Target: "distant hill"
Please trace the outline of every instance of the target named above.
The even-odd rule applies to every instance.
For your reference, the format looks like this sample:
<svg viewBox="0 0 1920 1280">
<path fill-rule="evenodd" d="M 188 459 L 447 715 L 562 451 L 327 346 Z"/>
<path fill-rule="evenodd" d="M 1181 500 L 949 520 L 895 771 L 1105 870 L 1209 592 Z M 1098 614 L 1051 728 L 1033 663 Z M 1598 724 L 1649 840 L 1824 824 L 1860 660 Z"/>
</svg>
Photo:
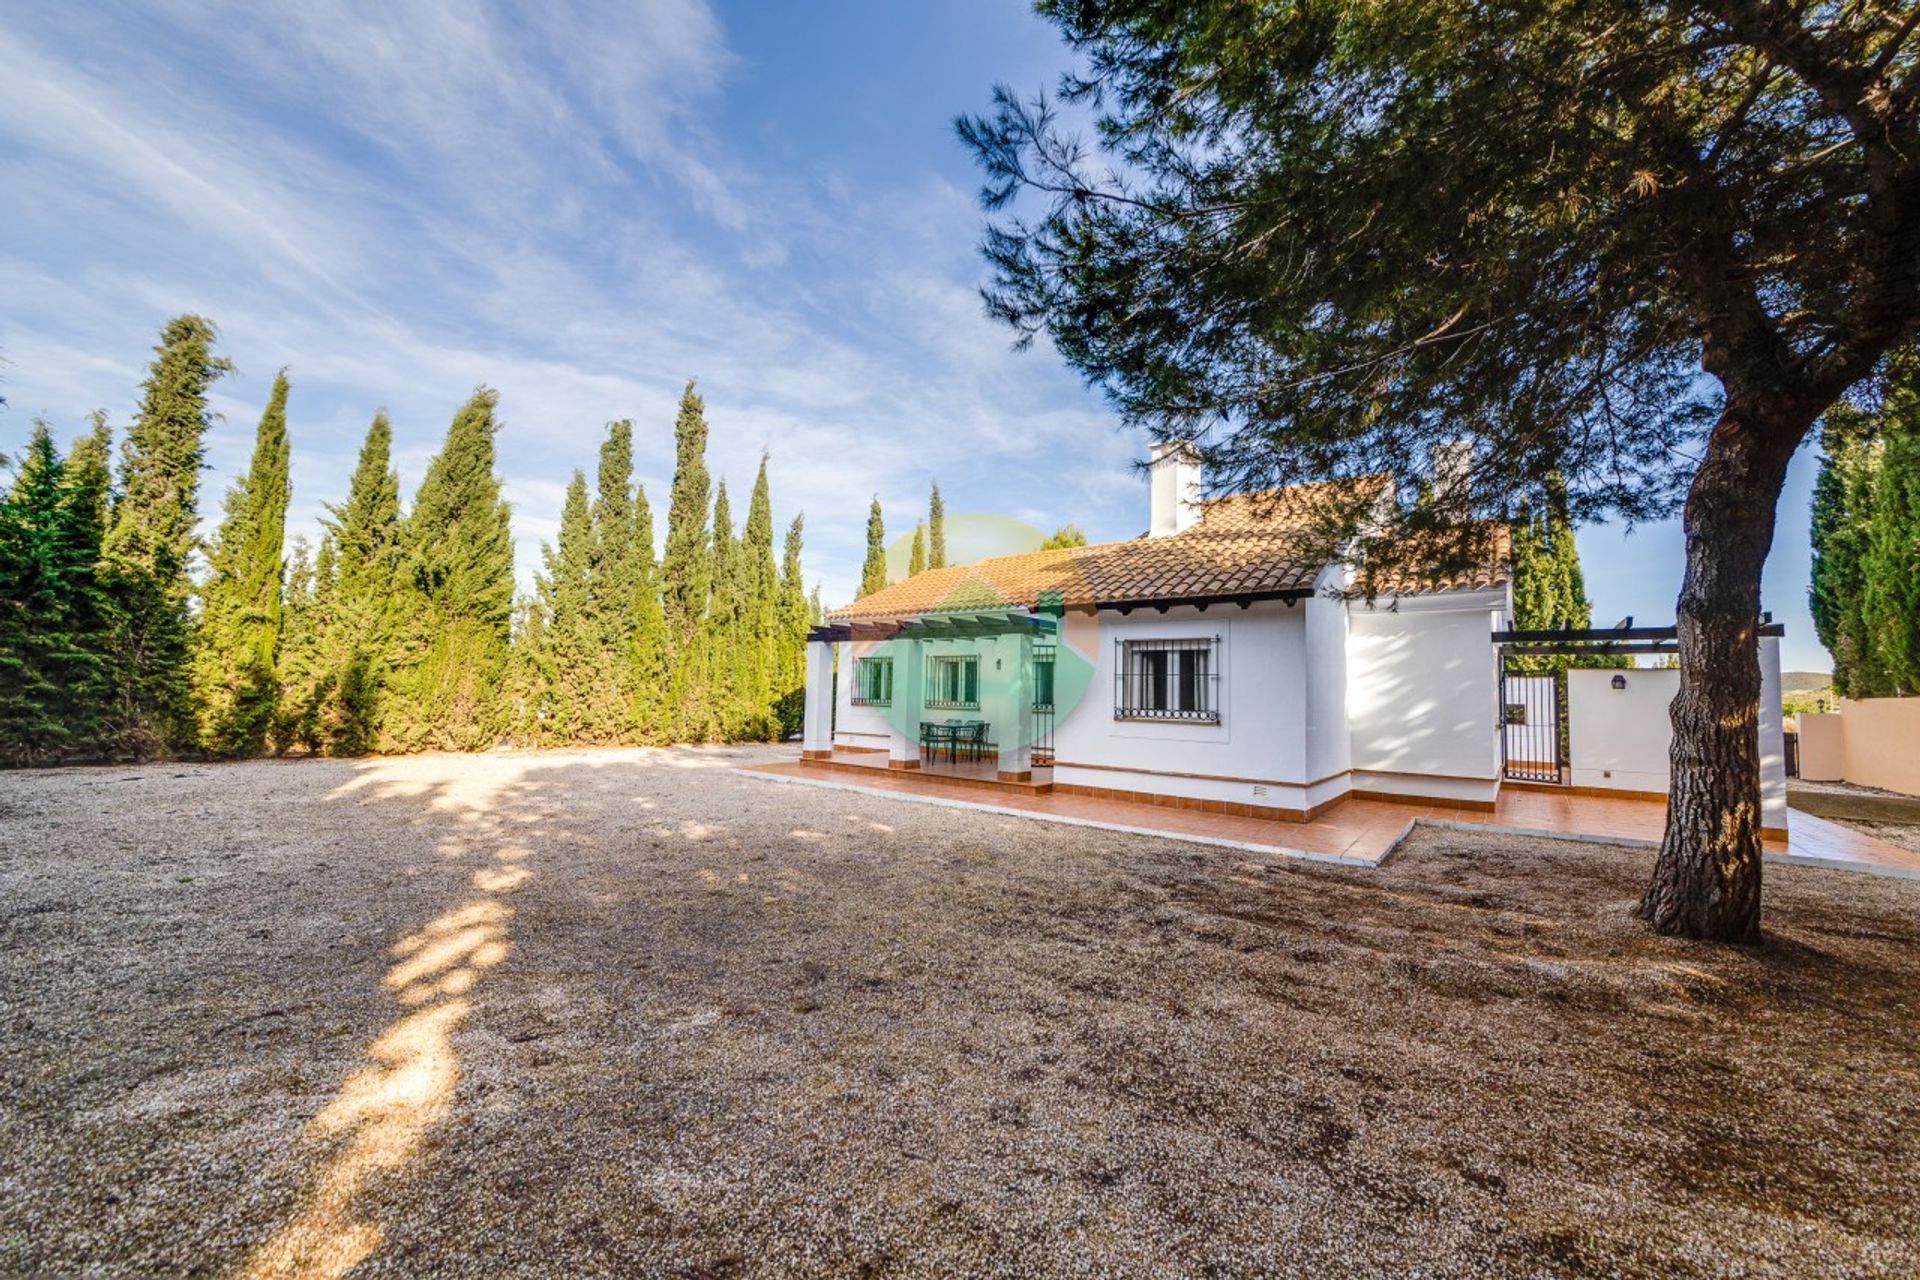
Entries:
<svg viewBox="0 0 1920 1280">
<path fill-rule="evenodd" d="M 1816 692 L 1829 688 L 1833 682 L 1832 674 L 1828 672 L 1815 672 L 1794 671 L 1782 673 L 1782 693 L 1797 693 Z"/>
</svg>

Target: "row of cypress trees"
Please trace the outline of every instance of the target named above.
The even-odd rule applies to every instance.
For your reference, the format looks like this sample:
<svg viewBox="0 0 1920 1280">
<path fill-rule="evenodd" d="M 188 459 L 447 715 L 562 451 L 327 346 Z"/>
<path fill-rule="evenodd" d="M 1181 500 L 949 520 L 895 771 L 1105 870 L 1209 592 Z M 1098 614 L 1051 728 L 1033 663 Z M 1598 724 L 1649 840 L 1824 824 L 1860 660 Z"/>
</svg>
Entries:
<svg viewBox="0 0 1920 1280">
<path fill-rule="evenodd" d="M 936 480 L 931 485 L 927 520 L 916 524 L 910 548 L 907 577 L 928 570 L 947 566 L 943 500 Z M 868 516 L 866 546 L 859 595 L 863 597 L 881 589 L 888 584 L 885 525 L 880 502 L 876 494 L 871 503 Z"/>
<path fill-rule="evenodd" d="M 214 326 L 194 315 L 165 326 L 115 473 L 105 414 L 64 455 L 39 422 L 0 505 L 0 758 L 14 763 L 200 752 L 227 757 L 298 748 L 332 754 L 487 747 L 506 741 L 543 744 L 762 739 L 799 726 L 805 631 L 821 610 L 802 585 L 802 520 L 793 520 L 777 563 L 765 456 L 737 537 L 723 481 L 714 494 L 705 463 L 705 407 L 689 383 L 676 420 L 676 466 L 666 548 L 656 563 L 648 498 L 633 481 L 633 424 L 610 424 L 592 497 L 577 471 L 534 595 L 516 600 L 509 512 L 495 467 L 498 395 L 481 387 L 457 413 L 410 506 L 403 512 L 388 418 L 375 415 L 343 503 L 329 506 L 317 552 L 296 539 L 290 562 L 283 552 L 291 488 L 286 375 L 275 377 L 248 470 L 227 492 L 221 524 L 203 548 L 196 533 L 210 387 L 231 367 L 213 352 Z"/>
<path fill-rule="evenodd" d="M 1836 692 L 1854 698 L 1920 695 L 1920 356 L 1908 351 L 1892 359 L 1878 404 L 1864 407 L 1842 402 L 1828 411 L 1822 425 L 1823 461 L 1813 493 L 1811 529 L 1813 556 L 1809 599 L 1816 630 L 1833 659 Z"/>
</svg>

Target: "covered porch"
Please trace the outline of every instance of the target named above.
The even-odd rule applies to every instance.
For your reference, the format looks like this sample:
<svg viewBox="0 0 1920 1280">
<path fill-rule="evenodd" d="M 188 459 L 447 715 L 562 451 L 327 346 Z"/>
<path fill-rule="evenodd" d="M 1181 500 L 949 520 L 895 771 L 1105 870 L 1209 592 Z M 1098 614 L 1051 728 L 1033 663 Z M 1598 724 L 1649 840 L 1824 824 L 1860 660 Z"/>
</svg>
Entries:
<svg viewBox="0 0 1920 1280">
<path fill-rule="evenodd" d="M 1004 608 L 932 611 L 907 617 L 836 622 L 816 626 L 808 636 L 803 758 L 815 763 L 863 771 L 888 770 L 966 785 L 1045 791 L 1051 787 L 1054 662 L 1059 631 L 1059 615 Z"/>
</svg>

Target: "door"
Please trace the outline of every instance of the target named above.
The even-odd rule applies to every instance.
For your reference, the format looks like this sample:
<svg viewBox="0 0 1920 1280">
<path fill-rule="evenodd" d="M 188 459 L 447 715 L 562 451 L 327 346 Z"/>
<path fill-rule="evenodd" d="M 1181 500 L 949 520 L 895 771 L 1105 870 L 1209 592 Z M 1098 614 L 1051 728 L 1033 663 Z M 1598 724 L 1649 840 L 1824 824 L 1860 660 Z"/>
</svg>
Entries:
<svg viewBox="0 0 1920 1280">
<path fill-rule="evenodd" d="M 1561 673 L 1517 670 L 1502 666 L 1501 683 L 1503 774 L 1509 780 L 1559 784 L 1563 782 L 1564 704 Z"/>
</svg>

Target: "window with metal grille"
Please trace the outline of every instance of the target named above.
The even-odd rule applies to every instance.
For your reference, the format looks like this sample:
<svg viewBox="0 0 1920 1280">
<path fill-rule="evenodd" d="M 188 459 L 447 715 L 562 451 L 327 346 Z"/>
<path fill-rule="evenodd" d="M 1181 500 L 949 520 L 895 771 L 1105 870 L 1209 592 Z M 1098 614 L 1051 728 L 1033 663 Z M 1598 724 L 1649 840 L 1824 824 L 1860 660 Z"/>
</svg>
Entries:
<svg viewBox="0 0 1920 1280">
<path fill-rule="evenodd" d="M 1055 651 L 1051 648 L 1036 648 L 1033 654 L 1033 667 L 1034 687 L 1032 703 L 1035 710 L 1052 710 L 1054 706 L 1054 693 Z"/>
<path fill-rule="evenodd" d="M 978 655 L 938 655 L 928 658 L 924 704 L 928 708 L 951 709 L 979 709 Z"/>
<path fill-rule="evenodd" d="M 1158 719 L 1219 722 L 1217 651 L 1218 637 L 1210 639 L 1117 641 L 1115 719 Z"/>
<path fill-rule="evenodd" d="M 855 680 L 851 698 L 853 705 L 890 706 L 893 692 L 893 660 L 889 658 L 859 658 L 855 664 Z"/>
</svg>

